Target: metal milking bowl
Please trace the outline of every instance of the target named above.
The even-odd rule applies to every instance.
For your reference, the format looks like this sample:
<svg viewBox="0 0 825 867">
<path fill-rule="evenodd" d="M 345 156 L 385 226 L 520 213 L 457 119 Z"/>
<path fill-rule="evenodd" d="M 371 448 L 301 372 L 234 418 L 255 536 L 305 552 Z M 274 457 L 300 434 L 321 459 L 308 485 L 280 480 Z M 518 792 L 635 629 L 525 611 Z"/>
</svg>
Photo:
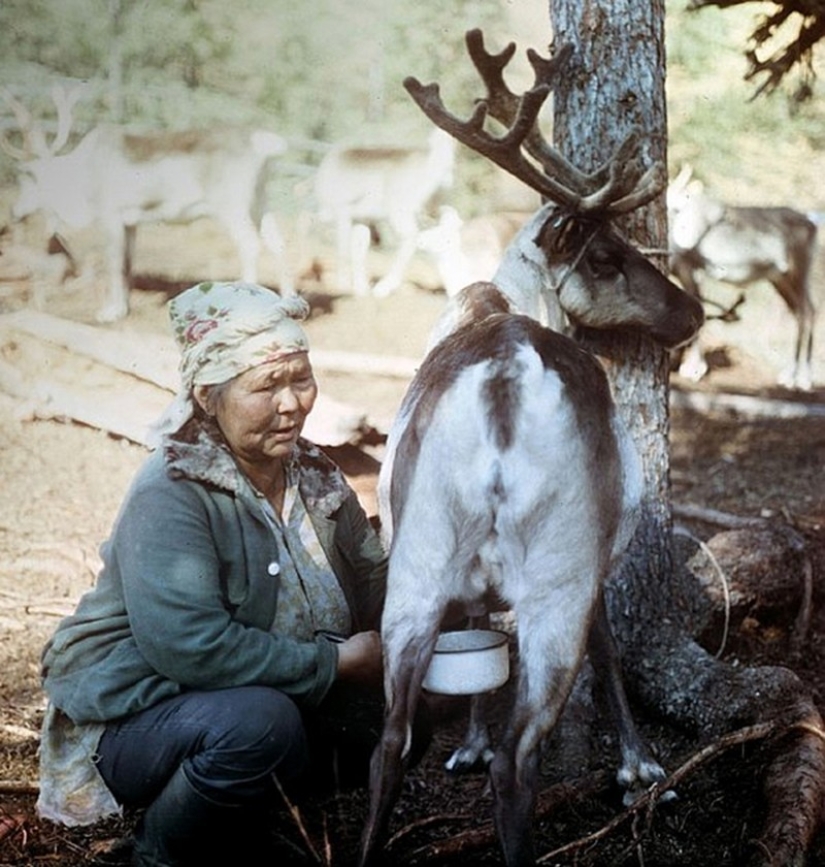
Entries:
<svg viewBox="0 0 825 867">
<path fill-rule="evenodd" d="M 468 695 L 490 691 L 502 686 L 509 679 L 508 635 L 502 631 L 474 629 L 441 633 L 438 639 L 428 671 L 423 682 L 423 688 L 434 693 L 450 695 Z"/>
</svg>

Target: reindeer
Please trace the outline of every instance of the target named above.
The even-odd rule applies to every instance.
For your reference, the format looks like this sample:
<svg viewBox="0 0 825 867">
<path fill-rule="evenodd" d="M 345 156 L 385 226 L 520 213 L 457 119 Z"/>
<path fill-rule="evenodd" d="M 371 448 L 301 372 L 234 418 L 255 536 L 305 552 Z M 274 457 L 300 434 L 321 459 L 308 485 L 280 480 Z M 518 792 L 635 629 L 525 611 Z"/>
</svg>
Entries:
<svg viewBox="0 0 825 867">
<path fill-rule="evenodd" d="M 528 215 L 514 212 L 504 212 L 478 216 L 465 221 L 452 206 L 446 205 L 439 208 L 439 219 L 436 225 L 421 232 L 418 237 L 418 248 L 433 258 L 443 288 L 448 297 L 454 296 L 465 286 L 478 281 L 489 280 L 495 272 L 505 249 Z"/>
<path fill-rule="evenodd" d="M 669 348 L 693 337 L 703 319 L 702 306 L 655 269 L 609 225 L 612 218 L 648 203 L 661 190 L 654 168 L 643 173 L 631 155 L 637 140 L 632 134 L 603 168 L 585 176 L 540 137 L 536 116 L 571 52 L 567 47 L 549 61 L 527 51 L 535 73 L 535 85 L 518 99 L 504 83 L 503 71 L 516 49 L 512 43 L 499 56 L 486 53 L 480 30 L 467 33 L 467 49 L 489 92 L 466 123 L 445 109 L 436 85 L 425 86 L 410 77 L 405 88 L 433 122 L 549 199 L 513 238 L 491 283 L 471 284 L 450 301 L 441 330 L 409 388 L 390 433 L 379 479 L 380 515 L 390 553 L 387 595 L 381 628 L 384 653 L 386 713 L 382 736 L 371 761 L 370 808 L 362 840 L 361 865 L 374 861 L 402 781 L 412 718 L 447 604 L 458 601 L 475 607 L 487 593 L 499 597 L 516 614 L 519 663 L 516 694 L 508 725 L 489 765 L 496 827 L 507 865 L 515 867 L 534 863 L 531 835 L 541 742 L 554 727 L 588 650 L 597 673 L 605 678 L 619 729 L 624 763 L 619 775 L 625 784 L 648 785 L 664 776 L 635 731 L 621 684 L 619 660 L 602 601 L 602 585 L 618 563 L 634 531 L 642 490 L 640 460 L 614 406 L 605 372 L 595 358 L 538 319 L 558 325 L 566 318 L 593 328 L 639 330 Z M 487 112 L 509 128 L 500 139 L 483 130 Z"/>
<path fill-rule="evenodd" d="M 315 178 L 315 192 L 321 219 L 333 221 L 336 227 L 336 281 L 340 290 L 364 296 L 370 292 L 366 261 L 371 239 L 370 226 L 384 220 L 398 238 L 399 246 L 389 269 L 372 290 L 374 297 L 387 297 L 399 287 L 408 264 L 417 249 L 420 216 L 436 192 L 452 185 L 454 156 L 453 138 L 436 129 L 431 135 L 426 149 L 393 147 L 336 147 L 323 158 Z"/>
<path fill-rule="evenodd" d="M 70 138 L 73 107 L 79 92 L 52 91 L 58 117 L 57 130 L 51 143 L 20 101 L 6 89 L 3 95 L 16 117 L 24 143 L 22 150 L 1 139 L 5 151 L 20 161 L 20 191 L 11 213 L 15 221 L 41 210 L 49 214 L 54 230 L 60 224 L 79 229 L 98 224 L 105 234 L 108 286 L 106 300 L 97 315 L 99 321 L 112 321 L 126 316 L 137 224 L 148 222 L 189 223 L 201 217 L 211 217 L 227 230 L 237 247 L 243 280 L 255 281 L 262 242 L 274 253 L 281 267 L 281 292 L 291 292 L 295 289 L 285 261 L 285 245 L 273 215 L 264 211 L 264 171 L 269 160 L 287 150 L 286 140 L 269 132 L 222 128 L 138 135 L 116 127 L 97 127 L 88 132 L 70 152 L 60 153 Z"/>
<path fill-rule="evenodd" d="M 743 287 L 765 279 L 775 288 L 796 320 L 797 332 L 793 363 L 779 378 L 780 384 L 808 391 L 812 385 L 811 366 L 815 312 L 809 282 L 816 244 L 817 226 L 808 216 L 788 207 L 734 207 L 722 204 L 705 194 L 701 182 L 690 179 L 690 168 L 686 166 L 668 188 L 668 202 L 671 253 L 670 270 L 683 287 L 697 298 L 702 298 L 697 276 L 702 272 L 714 279 Z M 697 381 L 707 372 L 707 364 L 695 342 L 688 349 L 679 366 L 680 374 Z"/>
</svg>

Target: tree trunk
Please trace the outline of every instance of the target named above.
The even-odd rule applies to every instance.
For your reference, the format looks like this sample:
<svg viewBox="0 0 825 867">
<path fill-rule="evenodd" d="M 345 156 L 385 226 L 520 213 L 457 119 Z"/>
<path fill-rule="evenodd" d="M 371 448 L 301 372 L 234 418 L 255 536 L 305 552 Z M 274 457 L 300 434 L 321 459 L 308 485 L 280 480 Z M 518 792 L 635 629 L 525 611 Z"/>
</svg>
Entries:
<svg viewBox="0 0 825 867">
<path fill-rule="evenodd" d="M 621 411 L 641 454 L 646 472 L 642 520 L 621 573 L 612 577 L 606 593 L 612 626 L 623 652 L 628 691 L 673 721 L 709 736 L 735 727 L 781 716 L 790 725 L 803 722 L 819 729 L 822 722 L 812 700 L 793 673 L 783 668 L 740 669 L 714 659 L 693 640 L 694 629 L 679 589 L 680 564 L 674 562 L 669 498 L 668 411 L 668 361 L 666 352 L 636 336 L 590 333 L 578 335 L 589 348 L 604 358 Z M 575 47 L 568 72 L 554 89 L 554 137 L 556 146 L 579 168 L 590 171 L 606 161 L 634 126 L 644 135 L 647 165 L 658 165 L 666 178 L 667 117 L 665 112 L 664 0 L 641 3 L 630 0 L 550 0 L 550 11 L 556 47 L 569 43 Z M 782 740 L 781 752 L 766 774 L 767 822 L 756 859 L 758 865 L 802 865 L 806 849 L 819 824 L 825 792 L 825 750 L 822 738 L 808 732 Z M 617 226 L 637 245 L 658 249 L 666 247 L 666 208 L 664 195 Z"/>
<path fill-rule="evenodd" d="M 664 80 L 664 10 L 662 1 L 641 4 L 630 0 L 603 0 L 581 3 L 571 0 L 552 0 L 551 15 L 557 45 L 574 44 L 571 74 L 563 77 L 554 91 L 554 138 L 556 146 L 579 168 L 590 171 L 608 159 L 633 128 L 639 129 L 647 141 L 645 159 L 666 173 L 666 110 Z M 671 564 L 669 496 L 668 411 L 668 378 L 667 353 L 648 339 L 625 334 L 591 332 L 579 335 L 590 349 L 609 360 L 608 371 L 623 414 L 643 459 L 645 470 L 644 518 L 629 556 L 627 573 L 619 577 L 623 595 L 634 596 L 637 586 L 655 585 L 656 598 L 666 597 Z M 647 207 L 625 218 L 619 226 L 636 244 L 660 249 L 666 246 L 666 212 L 663 194 Z M 646 623 L 622 623 L 623 642 L 643 640 Z M 643 599 L 631 604 L 631 610 L 640 609 Z"/>
</svg>

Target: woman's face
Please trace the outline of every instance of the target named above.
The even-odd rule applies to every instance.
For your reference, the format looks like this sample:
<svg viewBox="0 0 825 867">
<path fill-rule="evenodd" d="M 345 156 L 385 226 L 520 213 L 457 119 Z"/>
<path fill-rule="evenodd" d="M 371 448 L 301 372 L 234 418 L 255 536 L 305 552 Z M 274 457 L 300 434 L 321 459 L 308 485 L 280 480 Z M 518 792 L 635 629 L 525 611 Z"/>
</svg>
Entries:
<svg viewBox="0 0 825 867">
<path fill-rule="evenodd" d="M 285 458 L 290 455 L 317 397 L 318 389 L 307 353 L 301 352 L 255 367 L 238 376 L 217 392 L 212 410 L 229 447 L 238 458 L 252 465 Z"/>
</svg>

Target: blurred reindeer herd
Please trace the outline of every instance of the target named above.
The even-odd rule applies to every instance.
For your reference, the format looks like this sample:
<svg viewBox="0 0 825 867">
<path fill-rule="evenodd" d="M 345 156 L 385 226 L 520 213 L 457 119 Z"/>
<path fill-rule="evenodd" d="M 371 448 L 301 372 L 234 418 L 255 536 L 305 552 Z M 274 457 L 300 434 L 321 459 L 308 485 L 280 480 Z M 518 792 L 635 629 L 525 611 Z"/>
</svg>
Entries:
<svg viewBox="0 0 825 867">
<path fill-rule="evenodd" d="M 271 131 L 220 127 L 179 132 L 138 133 L 116 126 L 96 126 L 81 136 L 73 134 L 73 111 L 81 91 L 55 87 L 52 92 L 56 120 L 46 125 L 7 87 L 0 91 L 7 118 L 0 140 L 4 152 L 14 160 L 17 182 L 8 212 L 0 212 L 0 281 L 6 270 L 27 273 L 31 303 L 42 309 L 63 281 L 92 267 L 85 252 L 66 240 L 74 230 L 94 229 L 102 241 L 104 273 L 93 275 L 101 296 L 96 318 L 105 323 L 127 316 L 138 225 L 148 223 L 189 223 L 207 217 L 225 230 L 237 252 L 237 276 L 258 282 L 261 251 L 269 251 L 277 265 L 279 292 L 301 292 L 307 275 L 322 281 L 326 291 L 387 298 L 408 278 L 412 259 L 426 256 L 440 288 L 450 297 L 472 281 L 491 279 L 509 242 L 538 205 L 537 201 L 515 210 L 495 206 L 493 195 L 489 211 L 472 217 L 462 216 L 450 199 L 456 171 L 455 140 L 437 128 L 425 142 L 392 147 L 329 145 L 297 187 L 311 187 L 311 209 L 299 215 L 292 244 L 284 230 L 284 208 L 267 193 L 267 180 L 290 155 L 290 142 Z M 816 304 L 812 281 L 819 214 L 805 214 L 788 207 L 732 207 L 711 197 L 685 166 L 667 189 L 670 270 L 683 287 L 707 303 L 709 318 L 734 319 L 745 297 L 741 293 L 734 304 L 714 310 L 701 289 L 706 277 L 743 288 L 765 280 L 775 288 L 796 324 L 796 337 L 779 384 L 802 390 L 810 390 Z M 679 373 L 696 381 L 709 369 L 697 342 L 682 352 Z M 329 236 L 334 262 L 307 256 L 308 237 L 320 233 Z M 378 246 L 385 252 L 383 272 L 376 279 L 369 255 Z M 25 228 L 37 220 L 36 238 Z"/>
</svg>

